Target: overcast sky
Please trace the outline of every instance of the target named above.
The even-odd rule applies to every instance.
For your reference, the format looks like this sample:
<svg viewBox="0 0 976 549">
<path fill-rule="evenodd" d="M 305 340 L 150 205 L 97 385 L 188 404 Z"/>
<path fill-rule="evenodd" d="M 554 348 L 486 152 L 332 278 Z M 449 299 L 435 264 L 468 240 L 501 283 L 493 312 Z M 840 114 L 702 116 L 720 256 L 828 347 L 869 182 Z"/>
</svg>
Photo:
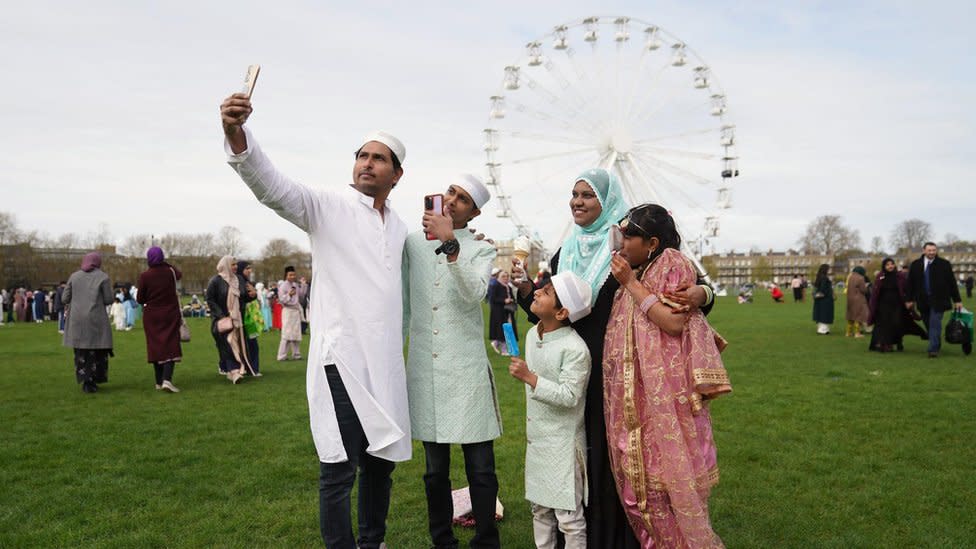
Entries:
<svg viewBox="0 0 976 549">
<path fill-rule="evenodd" d="M 521 57 L 525 42 L 547 35 L 555 25 L 593 15 L 626 15 L 657 24 L 693 47 L 721 80 L 738 133 L 741 176 L 735 183 L 734 207 L 723 214 L 721 235 L 710 244 L 718 251 L 793 247 L 808 221 L 821 214 L 839 214 L 861 234 L 865 248 L 876 234 L 886 239 L 895 223 L 913 216 L 931 222 L 939 240 L 948 232 L 975 240 L 973 178 L 976 173 L 976 88 L 972 2 L 718 2 L 390 2 L 94 2 L 9 2 L 0 21 L 0 211 L 15 213 L 20 229 L 86 234 L 106 222 L 117 240 L 136 233 L 213 232 L 228 224 L 243 230 L 253 255 L 271 238 L 285 237 L 308 249 L 306 236 L 259 203 L 224 162 L 217 105 L 238 87 L 248 63 L 262 63 L 250 126 L 279 169 L 308 185 L 338 188 L 351 182 L 352 154 L 366 132 L 379 127 L 398 135 L 407 145 L 406 175 L 392 195 L 393 204 L 411 228 L 419 228 L 421 195 L 444 189 L 456 173 L 483 171 L 482 133 L 488 114 L 488 97 L 499 89 L 504 66 Z M 568 182 L 554 187 L 552 215 L 539 223 L 561 223 L 568 219 Z M 510 237 L 512 231 L 489 205 L 478 227 L 498 238 Z"/>
</svg>

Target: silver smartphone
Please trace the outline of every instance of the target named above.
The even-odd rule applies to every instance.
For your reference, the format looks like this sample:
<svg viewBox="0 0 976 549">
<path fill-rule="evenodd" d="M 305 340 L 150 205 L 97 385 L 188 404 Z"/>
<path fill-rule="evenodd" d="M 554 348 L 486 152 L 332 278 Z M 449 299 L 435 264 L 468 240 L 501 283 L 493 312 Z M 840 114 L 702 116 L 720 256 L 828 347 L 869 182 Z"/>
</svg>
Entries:
<svg viewBox="0 0 976 549">
<path fill-rule="evenodd" d="M 260 65 L 256 64 L 252 65 L 249 65 L 246 74 L 244 84 L 241 92 L 246 95 L 248 99 L 250 99 L 254 89 L 260 70 Z"/>
</svg>

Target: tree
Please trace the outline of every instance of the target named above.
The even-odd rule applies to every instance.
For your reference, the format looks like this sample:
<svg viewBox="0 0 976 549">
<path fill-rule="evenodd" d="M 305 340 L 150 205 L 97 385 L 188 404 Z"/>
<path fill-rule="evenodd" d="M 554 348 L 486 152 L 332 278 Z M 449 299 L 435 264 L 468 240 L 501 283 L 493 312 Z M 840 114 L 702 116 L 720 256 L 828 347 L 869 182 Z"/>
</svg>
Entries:
<svg viewBox="0 0 976 549">
<path fill-rule="evenodd" d="M 282 238 L 270 239 L 267 244 L 262 248 L 261 257 L 265 259 L 275 257 L 290 257 L 299 251 L 298 247 L 287 240 Z"/>
<path fill-rule="evenodd" d="M 844 225 L 841 215 L 825 215 L 817 218 L 809 224 L 804 234 L 798 241 L 806 254 L 814 253 L 826 255 L 833 255 L 837 253 L 860 247 L 860 239 L 859 232 Z"/>
<path fill-rule="evenodd" d="M 0 245 L 7 245 L 19 242 L 20 232 L 17 227 L 16 219 L 15 215 L 7 212 L 0 212 Z"/>
<path fill-rule="evenodd" d="M 219 232 L 216 241 L 217 248 L 220 255 L 230 255 L 236 258 L 246 252 L 246 245 L 244 241 L 243 235 L 240 230 L 232 226 L 223 226 Z"/>
<path fill-rule="evenodd" d="M 890 244 L 898 250 L 906 247 L 909 251 L 920 250 L 925 241 L 931 241 L 933 232 L 931 225 L 927 222 L 914 218 L 902 222 L 895 226 L 890 236 Z"/>
<path fill-rule="evenodd" d="M 108 224 L 104 222 L 100 222 L 96 230 L 88 232 L 82 242 L 84 246 L 90 249 L 97 249 L 104 246 L 109 246 L 113 245 L 113 239 Z"/>
<path fill-rule="evenodd" d="M 952 246 L 961 242 L 959 236 L 951 232 L 945 234 L 943 242 L 943 246 Z"/>
<path fill-rule="evenodd" d="M 150 234 L 144 233 L 129 236 L 123 241 L 118 250 L 118 253 L 125 256 L 134 257 L 143 256 L 151 245 L 152 239 Z"/>
<path fill-rule="evenodd" d="M 884 255 L 884 243 L 882 237 L 878 236 L 874 236 L 871 240 L 871 253 L 877 255 Z"/>
</svg>

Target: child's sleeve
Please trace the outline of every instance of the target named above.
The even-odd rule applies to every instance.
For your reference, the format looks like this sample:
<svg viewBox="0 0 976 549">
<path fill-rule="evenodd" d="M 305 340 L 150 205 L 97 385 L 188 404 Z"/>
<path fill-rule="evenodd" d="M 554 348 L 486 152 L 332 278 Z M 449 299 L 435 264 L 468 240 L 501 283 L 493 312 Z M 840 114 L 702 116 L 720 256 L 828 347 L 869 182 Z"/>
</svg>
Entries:
<svg viewBox="0 0 976 549">
<path fill-rule="evenodd" d="M 530 398 L 555 406 L 571 408 L 577 405 L 584 396 L 590 372 L 591 359 L 588 350 L 584 345 L 564 350 L 562 354 L 562 361 L 558 381 L 553 381 L 539 376 L 534 390 L 529 391 Z"/>
<path fill-rule="evenodd" d="M 645 280 L 645 285 L 651 293 L 673 293 L 681 288 L 695 285 L 697 281 L 697 274 L 690 261 L 685 258 L 678 249 L 664 249 L 661 256 L 657 261 L 661 262 L 660 268 L 663 275 L 659 280 L 649 279 Z"/>
</svg>

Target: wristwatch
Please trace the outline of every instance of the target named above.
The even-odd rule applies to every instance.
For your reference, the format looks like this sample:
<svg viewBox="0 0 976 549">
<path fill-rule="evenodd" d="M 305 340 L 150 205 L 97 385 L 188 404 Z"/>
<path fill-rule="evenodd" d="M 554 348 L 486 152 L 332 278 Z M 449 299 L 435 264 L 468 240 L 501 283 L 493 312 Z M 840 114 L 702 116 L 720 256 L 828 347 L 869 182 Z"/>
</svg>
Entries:
<svg viewBox="0 0 976 549">
<path fill-rule="evenodd" d="M 444 255 L 449 256 L 454 255 L 458 253 L 460 249 L 460 245 L 458 239 L 452 239 L 442 243 L 441 246 L 436 249 L 434 253 L 439 254 L 443 253 Z"/>
</svg>

